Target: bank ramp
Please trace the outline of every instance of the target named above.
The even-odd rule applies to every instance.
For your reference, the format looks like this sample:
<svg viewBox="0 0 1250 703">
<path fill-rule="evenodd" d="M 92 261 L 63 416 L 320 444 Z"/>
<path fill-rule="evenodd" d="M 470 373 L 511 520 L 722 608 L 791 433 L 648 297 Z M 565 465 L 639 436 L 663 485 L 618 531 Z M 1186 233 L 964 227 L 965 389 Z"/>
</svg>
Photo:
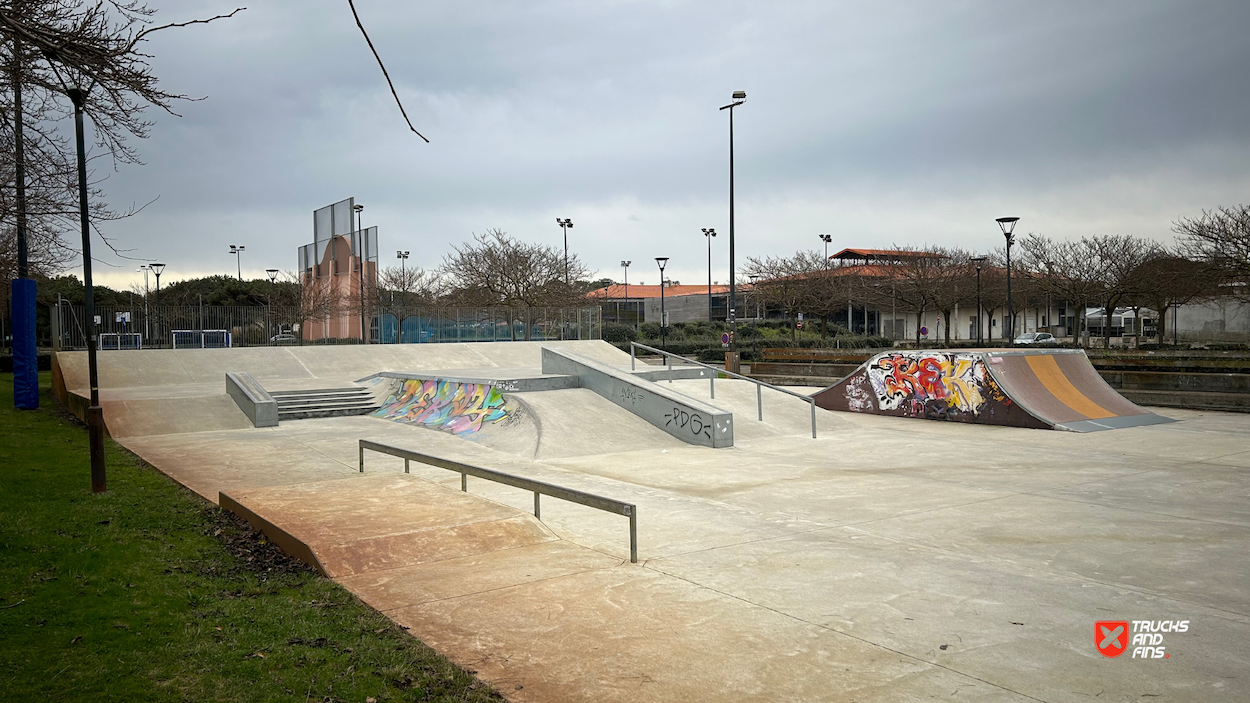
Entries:
<svg viewBox="0 0 1250 703">
<path fill-rule="evenodd" d="M 849 376 L 815 395 L 816 403 L 824 409 L 906 417 L 1032 428 L 1088 432 L 1172 422 L 1125 399 L 1105 382 L 1090 363 L 1083 350 L 1061 349 L 1015 349 L 1007 350 L 891 350 L 872 357 Z"/>
</svg>

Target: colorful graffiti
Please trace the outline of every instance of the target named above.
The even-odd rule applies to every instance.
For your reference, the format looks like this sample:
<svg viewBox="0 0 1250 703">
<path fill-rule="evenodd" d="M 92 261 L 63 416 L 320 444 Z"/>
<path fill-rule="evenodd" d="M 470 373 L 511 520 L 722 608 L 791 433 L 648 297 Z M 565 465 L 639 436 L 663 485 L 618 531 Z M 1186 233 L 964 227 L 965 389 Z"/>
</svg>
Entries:
<svg viewBox="0 0 1250 703">
<path fill-rule="evenodd" d="M 986 395 L 994 387 L 980 358 L 974 355 L 936 352 L 911 353 L 898 352 L 881 355 L 868 365 L 867 374 L 876 396 L 879 409 L 886 411 L 901 411 L 912 416 L 944 416 L 948 413 L 977 415 L 985 405 Z"/>
<path fill-rule="evenodd" d="M 464 383 L 431 379 L 427 380 L 409 379 L 387 398 L 380 409 L 374 412 L 373 416 L 432 428 L 458 435 L 477 433 L 485 423 L 496 423 L 509 416 L 504 397 L 497 388 L 487 384 Z"/>
</svg>

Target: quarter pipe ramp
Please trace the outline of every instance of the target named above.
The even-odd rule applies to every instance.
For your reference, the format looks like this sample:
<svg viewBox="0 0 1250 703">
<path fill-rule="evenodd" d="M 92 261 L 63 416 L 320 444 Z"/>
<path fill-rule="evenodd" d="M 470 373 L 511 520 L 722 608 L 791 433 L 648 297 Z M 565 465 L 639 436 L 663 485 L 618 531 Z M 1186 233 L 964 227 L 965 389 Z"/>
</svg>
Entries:
<svg viewBox="0 0 1250 703">
<path fill-rule="evenodd" d="M 951 420 L 972 423 L 1087 432 L 1172 422 L 1125 399 L 1103 381 L 1082 350 L 1057 349 L 888 351 L 874 356 L 841 381 L 815 394 L 816 404 L 825 409 L 928 419 Z"/>
</svg>

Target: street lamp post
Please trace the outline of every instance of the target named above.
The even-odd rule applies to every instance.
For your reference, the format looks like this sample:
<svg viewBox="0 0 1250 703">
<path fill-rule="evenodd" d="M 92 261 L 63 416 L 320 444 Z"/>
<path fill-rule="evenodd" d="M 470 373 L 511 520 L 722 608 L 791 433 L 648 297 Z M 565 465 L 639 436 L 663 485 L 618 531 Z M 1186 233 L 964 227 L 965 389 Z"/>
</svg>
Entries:
<svg viewBox="0 0 1250 703">
<path fill-rule="evenodd" d="M 665 289 L 664 271 L 669 257 L 654 257 L 659 268 L 661 276 L 661 316 L 660 321 L 662 340 L 662 348 L 666 349 L 666 338 L 667 320 L 665 306 Z"/>
<path fill-rule="evenodd" d="M 567 229 L 572 228 L 573 224 L 570 218 L 563 218 L 556 217 L 556 223 L 562 227 L 564 247 L 564 270 L 566 286 L 570 284 L 568 261 L 568 252 Z"/>
<path fill-rule="evenodd" d="M 818 236 L 824 244 L 824 259 L 826 272 L 828 269 L 828 260 L 829 262 L 828 248 L 831 241 L 831 235 L 827 234 L 819 234 Z"/>
<path fill-rule="evenodd" d="M 163 263 L 150 263 L 149 267 L 155 275 L 156 285 L 155 301 L 153 307 L 153 311 L 155 315 L 155 322 L 154 327 L 157 340 L 158 349 L 163 343 L 159 325 L 160 319 L 159 313 L 160 277 L 166 265 Z"/>
<path fill-rule="evenodd" d="M 397 250 L 397 257 L 401 263 L 401 284 L 404 288 L 401 292 L 401 300 L 400 313 L 406 316 L 407 308 L 406 292 L 411 288 L 406 278 L 406 261 L 409 257 L 410 251 Z M 396 343 L 402 343 L 402 329 L 403 321 L 397 317 L 397 322 Z M 392 290 L 391 299 L 393 304 L 394 295 Z M 394 307 L 392 304 L 392 313 Z"/>
<path fill-rule="evenodd" d="M 362 224 L 362 214 L 364 206 L 357 203 L 354 207 L 357 220 L 358 260 L 358 280 L 360 299 L 361 344 L 368 344 L 368 337 L 365 319 L 365 299 L 364 278 L 365 256 L 365 235 Z"/>
<path fill-rule="evenodd" d="M 722 106 L 719 110 L 729 110 L 729 260 L 729 301 L 728 316 L 730 324 L 731 348 L 736 349 L 736 288 L 735 281 L 736 277 L 735 262 L 735 208 L 734 187 L 733 110 L 744 103 L 746 96 L 745 91 L 734 91 L 730 104 Z"/>
<path fill-rule="evenodd" d="M 1011 247 L 1014 242 L 1013 232 L 1019 217 L 1003 217 L 996 220 L 1006 239 L 1006 271 L 1007 293 L 1007 329 L 1005 338 L 1009 343 L 1014 337 L 1014 317 L 1011 284 Z"/>
<path fill-rule="evenodd" d="M 627 316 L 629 313 L 629 295 L 628 272 L 628 268 L 633 262 L 629 260 L 622 260 L 621 265 L 624 270 L 625 302 Z"/>
<path fill-rule="evenodd" d="M 974 257 L 970 260 L 975 263 L 977 276 L 976 290 L 977 308 L 976 329 L 978 345 L 983 344 L 982 327 L 982 309 L 981 286 L 981 279 L 982 265 L 988 258 L 983 256 L 981 257 Z"/>
<path fill-rule="evenodd" d="M 143 298 L 144 302 L 144 339 L 151 340 L 151 327 L 149 321 L 149 294 L 148 275 L 151 267 L 147 265 L 140 265 L 137 270 L 143 272 L 145 281 Z"/>
<path fill-rule="evenodd" d="M 244 250 L 245 252 L 245 246 L 231 244 L 229 253 L 232 255 L 236 255 L 237 259 L 237 277 L 240 282 L 242 282 L 241 271 L 241 255 Z"/>
<path fill-rule="evenodd" d="M 711 246 L 712 238 L 717 237 L 714 228 L 702 228 L 702 232 L 707 240 L 708 246 L 708 308 L 709 322 L 713 321 L 712 308 L 712 269 Z"/>
<path fill-rule="evenodd" d="M 756 315 L 754 316 L 753 329 L 758 333 L 758 321 L 760 317 L 759 300 L 758 293 L 756 289 L 756 286 L 760 276 L 759 274 L 749 274 L 748 277 L 751 283 L 751 293 L 755 303 L 756 311 Z"/>
<path fill-rule="evenodd" d="M 81 231 L 85 297 L 85 318 L 88 348 L 90 403 L 86 415 L 89 432 L 89 448 L 92 488 L 94 493 L 107 491 L 103 414 L 99 398 L 99 381 L 97 351 L 97 333 L 95 318 L 90 230 L 83 119 L 86 92 L 77 86 L 65 86 L 58 70 L 57 76 L 74 106 L 80 226 Z M 50 60 L 54 69 L 56 65 Z"/>
<path fill-rule="evenodd" d="M 266 272 L 271 282 L 271 291 L 267 299 L 267 331 L 273 331 L 272 318 L 272 297 L 273 293 L 276 288 L 276 279 L 280 269 L 270 268 Z"/>
</svg>

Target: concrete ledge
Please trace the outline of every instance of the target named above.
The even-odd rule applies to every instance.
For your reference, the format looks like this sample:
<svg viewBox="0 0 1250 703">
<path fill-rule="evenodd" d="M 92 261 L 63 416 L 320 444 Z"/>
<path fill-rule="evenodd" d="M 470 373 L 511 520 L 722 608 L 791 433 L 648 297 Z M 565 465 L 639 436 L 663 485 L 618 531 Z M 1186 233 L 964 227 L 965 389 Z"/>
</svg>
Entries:
<svg viewBox="0 0 1250 703">
<path fill-rule="evenodd" d="M 716 448 L 733 446 L 733 418 L 731 413 L 668 389 L 662 384 L 639 378 L 627 370 L 616 369 L 562 348 L 544 347 L 542 355 L 543 372 L 578 376 L 580 387 L 591 390 L 675 437 L 689 443 Z"/>
<path fill-rule="evenodd" d="M 449 374 L 436 371 L 430 372 L 379 372 L 355 381 L 361 383 L 377 378 L 384 378 L 400 380 L 437 380 L 473 384 L 481 384 L 494 387 L 501 391 L 514 393 L 559 390 L 578 387 L 579 382 L 577 376 L 561 375 L 537 374 L 526 376 L 513 375 L 506 378 L 497 378 L 487 370 L 483 375 Z"/>
<path fill-rule="evenodd" d="M 275 400 L 250 374 L 243 372 L 226 372 L 226 389 L 227 393 L 256 427 L 273 427 L 279 425 L 277 404 Z"/>
</svg>

